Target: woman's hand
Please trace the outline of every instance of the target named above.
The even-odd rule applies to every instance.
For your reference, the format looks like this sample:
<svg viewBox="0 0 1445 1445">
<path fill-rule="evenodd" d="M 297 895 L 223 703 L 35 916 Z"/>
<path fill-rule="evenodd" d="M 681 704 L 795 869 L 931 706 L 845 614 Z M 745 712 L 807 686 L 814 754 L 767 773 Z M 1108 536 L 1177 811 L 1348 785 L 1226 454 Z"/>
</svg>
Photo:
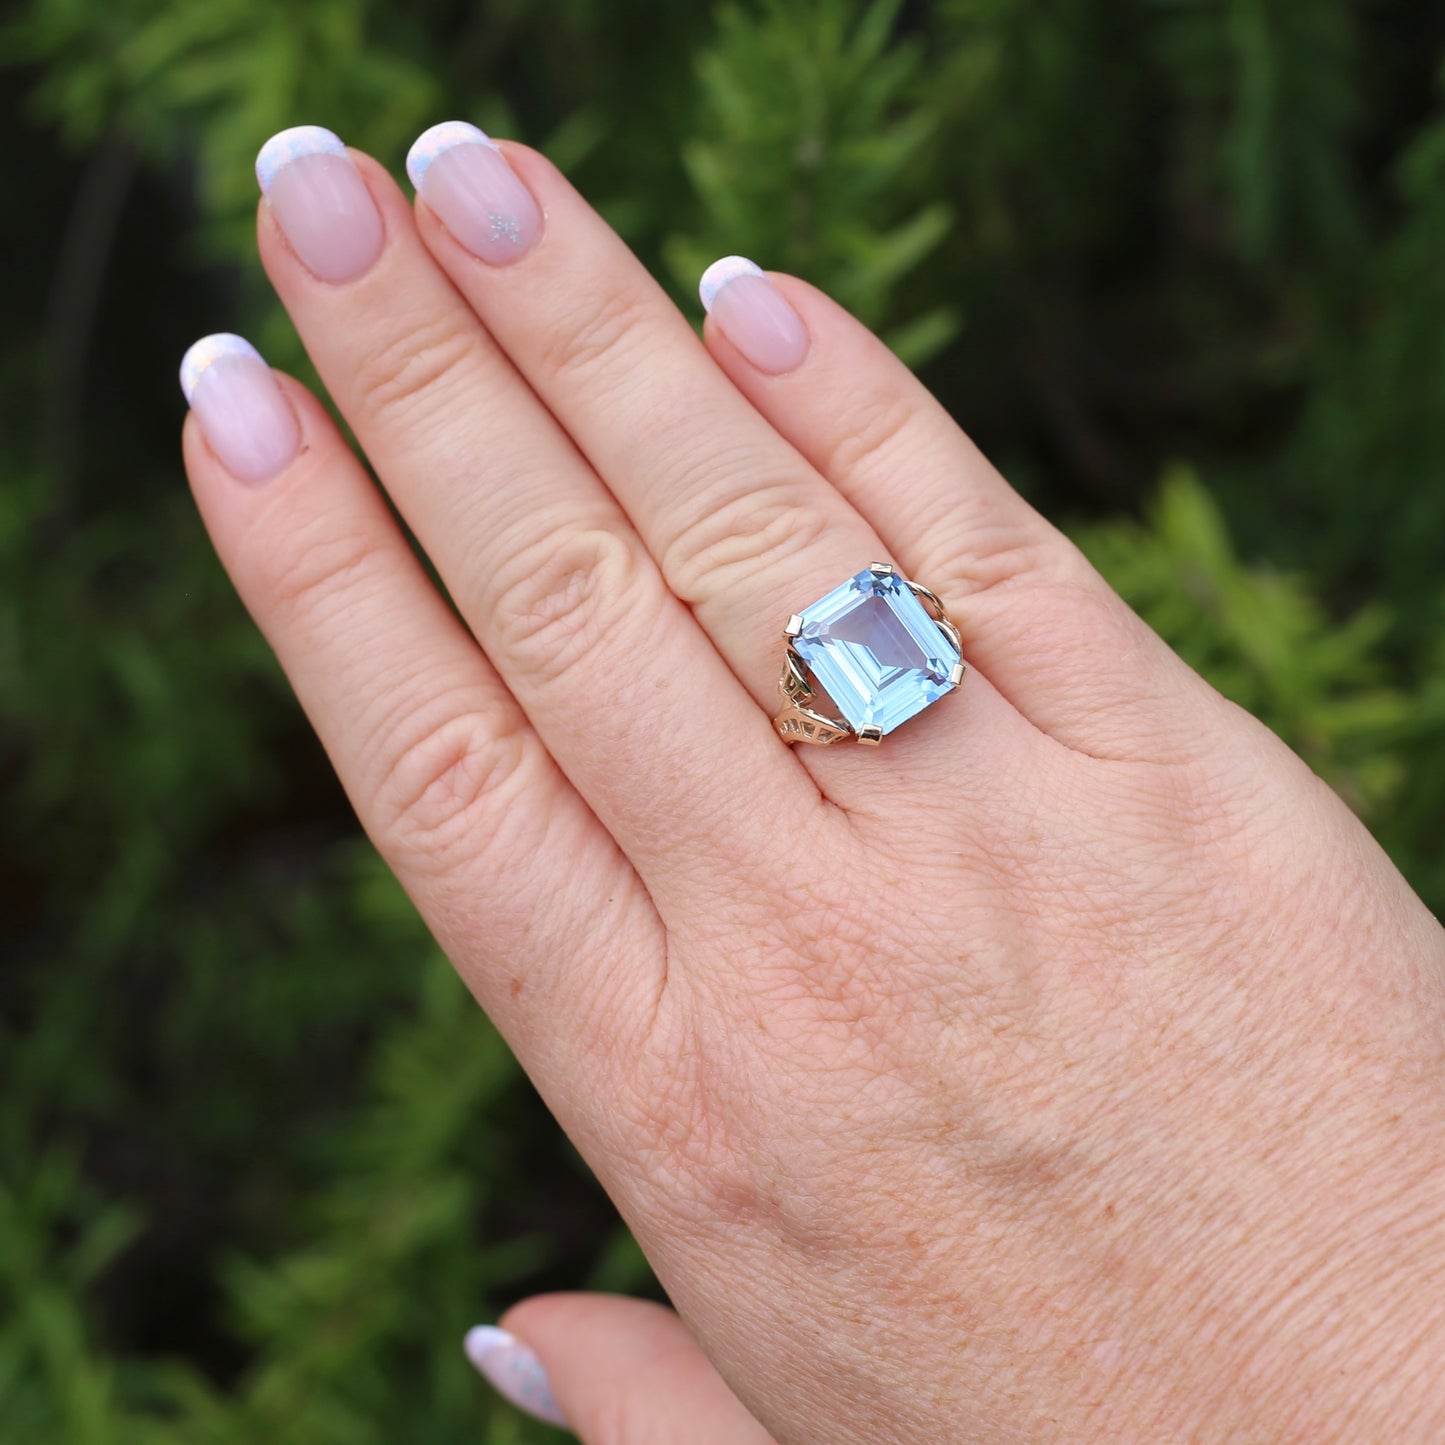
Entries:
<svg viewBox="0 0 1445 1445">
<path fill-rule="evenodd" d="M 733 279 L 715 298 L 704 345 L 629 250 L 543 156 L 446 128 L 416 153 L 416 210 L 374 160 L 316 149 L 314 134 L 269 146 L 258 238 L 266 268 L 332 395 L 461 613 L 454 616 L 325 411 L 300 385 L 222 347 L 192 358 L 186 464 L 215 545 L 317 727 L 366 828 L 633 1228 L 689 1328 L 749 1412 L 781 1442 L 1255 1439 L 1445 1439 L 1445 957 L 1440 929 L 1347 809 L 1274 737 L 1203 684 L 1129 611 L 1065 539 L 1015 495 L 889 350 L 822 294 L 794 277 Z M 972 668 L 961 688 L 874 748 L 787 748 L 772 730 L 785 619 L 881 559 L 942 595 Z M 592 1442 L 712 1439 L 634 1402 L 590 1409 L 551 1329 L 528 1329 L 514 1321 L 549 1366 L 561 1407 Z M 718 1442 L 766 1438 L 746 1421 Z"/>
</svg>

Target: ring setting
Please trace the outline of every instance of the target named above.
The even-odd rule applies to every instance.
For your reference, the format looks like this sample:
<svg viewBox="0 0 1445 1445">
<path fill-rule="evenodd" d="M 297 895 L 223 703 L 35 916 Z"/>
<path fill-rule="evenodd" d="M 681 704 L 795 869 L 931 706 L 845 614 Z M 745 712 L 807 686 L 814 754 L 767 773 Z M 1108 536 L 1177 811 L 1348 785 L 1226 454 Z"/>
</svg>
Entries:
<svg viewBox="0 0 1445 1445">
<path fill-rule="evenodd" d="M 783 704 L 773 723 L 784 742 L 828 745 L 850 738 L 864 745 L 878 745 L 889 732 L 959 687 L 964 674 L 960 636 L 940 599 L 926 587 L 903 578 L 890 563 L 874 563 L 789 620 L 783 634 L 788 645 L 779 685 Z M 833 707 L 833 717 L 819 710 L 823 694 Z"/>
</svg>

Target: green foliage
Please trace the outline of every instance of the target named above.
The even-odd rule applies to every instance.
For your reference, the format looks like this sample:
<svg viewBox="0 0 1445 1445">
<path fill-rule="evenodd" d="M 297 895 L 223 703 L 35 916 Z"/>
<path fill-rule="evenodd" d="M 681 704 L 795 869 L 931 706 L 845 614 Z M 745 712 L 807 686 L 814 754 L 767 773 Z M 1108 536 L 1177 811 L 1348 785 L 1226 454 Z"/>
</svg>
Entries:
<svg viewBox="0 0 1445 1445">
<path fill-rule="evenodd" d="M 1347 619 L 1333 619 L 1301 579 L 1240 562 L 1216 503 L 1191 471 L 1177 468 L 1166 476 L 1144 524 L 1118 520 L 1086 529 L 1077 539 L 1128 602 L 1191 664 L 1227 696 L 1267 723 L 1371 822 L 1386 824 L 1407 777 L 1399 746 L 1404 737 L 1438 732 L 1445 723 L 1445 689 L 1414 697 L 1388 684 L 1380 650 L 1391 629 L 1391 614 L 1382 604 L 1366 606 Z"/>
<path fill-rule="evenodd" d="M 1218 199 L 1226 214 L 1230 247 L 1242 261 L 1255 264 L 1325 258 L 1349 249 L 1359 234 L 1359 204 L 1352 178 L 1348 144 L 1357 116 L 1362 79 L 1355 13 L 1344 5 L 1288 5 L 1266 0 L 1155 0 L 1167 19 L 1159 31 L 1164 60 L 1177 84 L 1180 107 L 1177 164 L 1182 194 L 1197 203 Z"/>
<path fill-rule="evenodd" d="M 182 5 L 165 0 L 123 0 L 103 6 L 61 0 L 30 6 L 9 29 L 9 54 L 42 66 L 32 97 L 36 113 L 55 123 L 70 145 L 90 144 L 118 125 L 157 158 L 188 149 L 197 163 L 200 203 L 226 230 L 206 235 L 211 248 L 232 256 L 245 244 L 239 225 L 254 207 L 255 189 L 250 167 L 258 135 L 270 134 L 277 116 L 346 114 L 353 143 L 367 150 L 423 128 L 444 96 L 421 32 L 400 7 L 343 0 Z"/>
<path fill-rule="evenodd" d="M 705 212 L 701 233 L 673 238 L 666 253 L 678 285 L 685 289 L 724 248 L 768 258 L 770 267 L 806 276 L 829 276 L 834 297 L 875 329 L 911 364 L 927 360 L 957 334 L 954 308 L 945 302 L 894 327 L 887 327 L 895 289 L 939 243 L 951 223 L 950 208 L 939 199 L 914 201 L 898 181 L 926 157 L 938 118 L 931 108 L 903 105 L 921 86 L 924 59 L 918 40 L 889 42 L 901 0 L 875 0 L 858 14 L 833 0 L 770 0 L 761 6 L 722 5 L 717 12 L 718 37 L 698 60 L 700 131 L 682 150 L 689 178 Z"/>
<path fill-rule="evenodd" d="M 727 251 L 805 276 L 854 310 L 905 356 L 1018 484 L 1069 526 L 1127 599 L 1218 687 L 1266 720 L 1358 809 L 1436 909 L 1445 904 L 1445 592 L 1437 559 L 1445 526 L 1445 19 L 1428 6 L 1292 0 L 725 0 L 695 7 L 642 0 L 504 0 L 481 6 L 360 0 L 22 0 L 0 30 L 24 142 L 6 151 L 16 259 L 0 280 L 12 327 L 0 341 L 0 1251 L 0 1416 L 7 1445 L 210 1444 L 554 1439 L 478 1387 L 456 1348 L 462 1329 L 539 1286 L 650 1287 L 645 1263 L 355 827 L 275 665 L 213 559 L 179 476 L 173 367 L 188 339 L 221 326 L 251 334 L 281 366 L 308 368 L 254 261 L 252 156 L 281 125 L 324 122 L 395 169 L 423 125 L 454 114 L 545 148 L 695 318 L 697 271 Z"/>
<path fill-rule="evenodd" d="M 119 1410 L 116 1365 L 95 1357 L 79 1302 L 96 1277 L 135 1233 L 136 1219 L 125 1207 L 99 1202 L 70 1151 L 54 1147 L 42 1153 L 22 1154 L 11 1136 L 6 1139 L 7 1156 L 27 1167 L 0 1181 L 0 1297 L 10 1321 L 0 1338 L 0 1401 L 5 1402 L 7 1426 L 19 1440 L 64 1439 L 83 1445 L 108 1439 Z M 25 1122 L 10 1115 L 5 1122 L 12 1128 Z"/>
</svg>

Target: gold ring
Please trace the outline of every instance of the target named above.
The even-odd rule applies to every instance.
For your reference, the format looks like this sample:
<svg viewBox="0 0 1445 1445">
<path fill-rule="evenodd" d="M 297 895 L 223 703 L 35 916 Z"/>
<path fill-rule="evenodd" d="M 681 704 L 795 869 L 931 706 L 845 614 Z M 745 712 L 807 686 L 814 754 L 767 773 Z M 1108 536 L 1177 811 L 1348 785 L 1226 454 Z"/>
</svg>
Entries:
<svg viewBox="0 0 1445 1445">
<path fill-rule="evenodd" d="M 932 591 L 899 575 L 890 563 L 874 563 L 792 618 L 783 632 L 788 647 L 779 684 L 783 704 L 773 724 L 785 742 L 828 745 L 850 737 L 865 745 L 878 745 L 886 734 L 959 687 L 966 669 L 961 657 L 961 639 L 942 602 Z M 838 715 L 829 718 L 815 706 L 824 694 Z"/>
</svg>

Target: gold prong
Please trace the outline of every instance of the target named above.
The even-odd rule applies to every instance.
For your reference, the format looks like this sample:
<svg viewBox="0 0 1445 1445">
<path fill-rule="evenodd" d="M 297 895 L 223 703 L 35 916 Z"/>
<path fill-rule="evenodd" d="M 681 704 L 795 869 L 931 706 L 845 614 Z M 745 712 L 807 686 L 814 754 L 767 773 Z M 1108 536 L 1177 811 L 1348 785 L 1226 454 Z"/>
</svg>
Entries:
<svg viewBox="0 0 1445 1445">
<path fill-rule="evenodd" d="M 868 570 L 876 576 L 888 576 L 893 574 L 895 570 L 891 563 L 870 563 Z"/>
<path fill-rule="evenodd" d="M 932 614 L 935 621 L 947 621 L 947 613 L 941 600 L 934 592 L 918 583 L 909 580 L 906 584 Z"/>
<path fill-rule="evenodd" d="M 799 636 L 802 630 L 803 622 L 801 615 L 794 614 L 789 619 L 784 630 L 784 638 L 791 641 Z"/>
<path fill-rule="evenodd" d="M 962 682 L 966 669 L 964 664 L 961 662 L 955 664 L 950 673 L 950 682 L 952 687 L 957 688 Z"/>
<path fill-rule="evenodd" d="M 955 651 L 961 654 L 962 650 L 962 643 L 960 634 L 951 621 L 945 617 L 935 619 L 935 624 L 944 634 L 952 645 Z"/>
<path fill-rule="evenodd" d="M 876 725 L 866 725 L 857 731 L 857 741 L 863 745 L 876 746 L 882 743 L 883 736 L 882 727 Z"/>
</svg>

